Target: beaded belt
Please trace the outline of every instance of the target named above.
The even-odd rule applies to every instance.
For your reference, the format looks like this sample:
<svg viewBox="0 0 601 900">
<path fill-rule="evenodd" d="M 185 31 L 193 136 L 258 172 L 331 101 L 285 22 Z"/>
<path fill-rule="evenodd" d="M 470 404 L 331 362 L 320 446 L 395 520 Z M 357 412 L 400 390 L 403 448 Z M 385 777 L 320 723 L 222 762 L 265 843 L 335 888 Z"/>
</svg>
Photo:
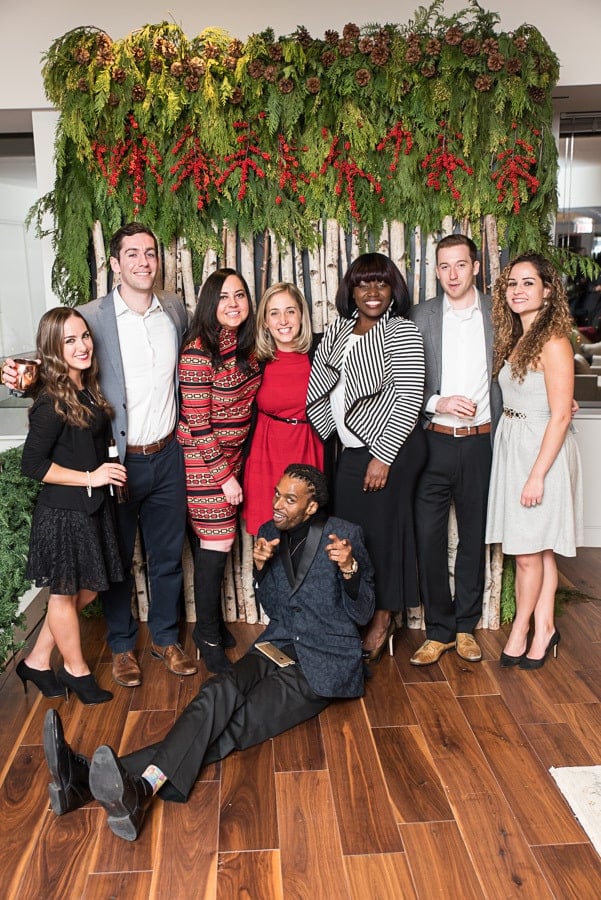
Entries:
<svg viewBox="0 0 601 900">
<path fill-rule="evenodd" d="M 491 422 L 475 426 L 464 426 L 452 427 L 431 422 L 426 426 L 427 430 L 458 437 L 473 436 L 483 434 L 487 434 L 491 432 Z"/>
<path fill-rule="evenodd" d="M 514 418 L 525 419 L 528 417 L 525 413 L 509 408 L 503 407 L 503 414 L 509 418 Z"/>
<path fill-rule="evenodd" d="M 126 445 L 126 451 L 128 454 L 153 455 L 159 452 L 173 440 L 175 436 L 175 432 L 173 431 L 164 438 L 152 443 L 145 445 Z"/>
<path fill-rule="evenodd" d="M 261 411 L 263 415 L 265 415 L 270 418 L 277 421 L 282 422 L 289 424 L 295 425 L 302 424 L 309 424 L 308 419 L 290 418 L 282 417 L 262 411 Z"/>
</svg>

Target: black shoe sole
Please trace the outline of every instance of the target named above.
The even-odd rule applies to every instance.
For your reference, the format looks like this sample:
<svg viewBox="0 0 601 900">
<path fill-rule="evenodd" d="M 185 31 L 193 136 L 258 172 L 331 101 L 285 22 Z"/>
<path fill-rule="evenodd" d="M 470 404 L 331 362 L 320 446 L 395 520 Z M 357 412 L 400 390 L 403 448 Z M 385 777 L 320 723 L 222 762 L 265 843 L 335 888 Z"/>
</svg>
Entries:
<svg viewBox="0 0 601 900">
<path fill-rule="evenodd" d="M 63 815 L 71 811 L 75 808 L 79 808 L 92 799 L 91 791 L 88 798 L 81 797 L 81 802 L 75 807 L 70 805 L 60 773 L 58 754 L 58 744 L 65 742 L 62 733 L 62 726 L 60 726 L 61 734 L 59 738 L 59 724 L 56 711 L 52 709 L 47 711 L 44 721 L 43 732 L 43 744 L 46 760 L 52 781 L 48 784 L 49 797 L 52 810 L 58 816 Z"/>
<path fill-rule="evenodd" d="M 90 786 L 93 797 L 103 806 L 107 814 L 107 824 L 113 833 L 124 840 L 132 842 L 138 838 L 139 830 L 130 811 L 123 801 L 123 795 L 125 789 L 121 767 L 112 749 L 106 745 L 101 745 L 94 754 L 90 769 Z"/>
</svg>

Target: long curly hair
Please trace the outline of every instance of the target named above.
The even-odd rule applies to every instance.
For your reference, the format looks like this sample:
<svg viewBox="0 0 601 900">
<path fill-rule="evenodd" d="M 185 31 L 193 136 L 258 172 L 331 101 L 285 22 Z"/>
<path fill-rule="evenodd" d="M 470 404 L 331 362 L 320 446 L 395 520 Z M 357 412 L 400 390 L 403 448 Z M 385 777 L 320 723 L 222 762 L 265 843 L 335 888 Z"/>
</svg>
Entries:
<svg viewBox="0 0 601 900">
<path fill-rule="evenodd" d="M 87 328 L 87 323 L 83 315 L 74 308 L 61 306 L 51 309 L 44 314 L 39 322 L 36 341 L 38 357 L 41 361 L 38 380 L 29 393 L 36 398 L 43 390 L 54 402 L 54 407 L 58 416 L 70 425 L 81 428 L 88 428 L 94 416 L 93 411 L 79 399 L 76 387 L 69 376 L 69 368 L 64 358 L 64 332 L 66 321 L 72 317 L 79 318 Z M 97 406 L 112 417 L 112 408 L 102 395 L 98 381 L 98 366 L 96 358 L 93 353 L 91 366 L 81 372 L 83 386 Z"/>
<path fill-rule="evenodd" d="M 496 282 L 493 291 L 494 358 L 493 375 L 496 376 L 516 346 L 520 342 L 511 362 L 512 376 L 522 382 L 529 368 L 537 367 L 544 344 L 552 337 L 570 337 L 573 327 L 566 292 L 560 276 L 551 262 L 539 253 L 527 252 L 515 258 L 504 268 Z M 511 310 L 506 300 L 508 282 L 513 267 L 521 263 L 528 263 L 532 265 L 541 279 L 544 287 L 550 289 L 545 301 L 525 337 L 520 317 Z"/>
<path fill-rule="evenodd" d="M 246 375 L 251 369 L 251 359 L 255 343 L 255 316 L 249 287 L 242 274 L 233 268 L 224 267 L 216 270 L 208 276 L 200 290 L 195 310 L 183 343 L 185 349 L 199 337 L 204 348 L 209 354 L 213 367 L 217 369 L 224 365 L 220 350 L 220 336 L 222 327 L 217 320 L 217 310 L 224 281 L 230 276 L 236 276 L 240 281 L 248 299 L 249 313 L 247 318 L 240 326 L 237 331 L 236 361 L 239 369 Z"/>
</svg>

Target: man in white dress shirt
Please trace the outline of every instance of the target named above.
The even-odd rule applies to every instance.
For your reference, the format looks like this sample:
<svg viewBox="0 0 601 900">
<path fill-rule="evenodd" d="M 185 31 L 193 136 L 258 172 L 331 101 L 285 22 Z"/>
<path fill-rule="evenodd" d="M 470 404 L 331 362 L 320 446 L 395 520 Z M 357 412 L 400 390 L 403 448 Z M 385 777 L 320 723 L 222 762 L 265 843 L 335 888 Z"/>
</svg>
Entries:
<svg viewBox="0 0 601 900">
<path fill-rule="evenodd" d="M 159 297 L 152 291 L 158 267 L 158 246 L 154 233 L 139 223 L 129 223 L 118 230 L 110 240 L 110 266 L 119 283 L 111 293 L 81 307 L 93 335 L 102 391 L 114 409 L 113 432 L 121 461 L 127 466 L 129 502 L 117 505 L 117 515 L 124 565 L 128 574 L 124 582 L 115 583 L 101 598 L 108 629 L 107 640 L 113 655 L 113 678 L 120 685 L 131 687 L 141 684 L 141 672 L 135 653 L 137 623 L 130 612 L 133 580 L 130 572 L 137 528 L 140 524 L 147 562 L 150 593 L 148 624 L 152 639 L 151 656 L 163 661 L 168 670 L 178 675 L 196 674 L 197 664 L 185 654 L 178 641 L 182 585 L 181 561 L 186 519 L 186 494 L 182 451 L 174 435 L 177 422 L 177 368 L 179 348 L 188 323 L 185 309 L 178 297 Z"/>
<path fill-rule="evenodd" d="M 472 633 L 481 615 L 485 567 L 484 535 L 492 451 L 492 433 L 501 411 L 500 390 L 491 378 L 493 341 L 490 298 L 477 290 L 473 281 L 479 270 L 476 245 L 465 235 L 449 235 L 438 243 L 436 255 L 436 272 L 444 294 L 412 308 L 411 315 L 424 340 L 426 375 L 422 417 L 428 443 L 428 461 L 418 481 L 415 504 L 416 531 L 420 589 L 424 610 L 427 639 L 409 661 L 416 666 L 435 663 L 445 651 L 454 648 L 463 659 L 473 662 L 481 660 L 481 651 Z M 448 521 L 452 502 L 455 508 L 459 540 L 454 572 L 454 598 L 450 590 L 448 559 Z"/>
</svg>

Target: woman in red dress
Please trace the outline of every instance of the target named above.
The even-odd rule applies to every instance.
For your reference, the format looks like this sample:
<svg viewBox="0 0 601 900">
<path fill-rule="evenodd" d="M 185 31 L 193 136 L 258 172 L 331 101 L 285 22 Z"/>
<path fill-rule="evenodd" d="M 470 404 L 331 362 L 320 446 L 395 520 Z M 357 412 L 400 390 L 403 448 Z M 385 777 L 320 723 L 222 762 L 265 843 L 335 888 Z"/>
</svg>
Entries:
<svg viewBox="0 0 601 900">
<path fill-rule="evenodd" d="M 299 289 L 292 283 L 276 283 L 265 292 L 258 306 L 256 350 L 258 359 L 265 362 L 262 382 L 256 397 L 257 418 L 249 453 L 244 469 L 244 517 L 247 531 L 255 536 L 260 526 L 271 518 L 274 488 L 286 466 L 292 463 L 310 464 L 323 471 L 324 451 L 322 441 L 308 421 L 305 410 L 307 390 L 310 372 L 310 352 L 312 344 L 311 317 L 306 301 Z"/>
<path fill-rule="evenodd" d="M 233 269 L 223 267 L 211 274 L 203 285 L 180 359 L 179 376 L 181 403 L 177 437 L 183 448 L 187 489 L 188 517 L 196 536 L 194 578 L 196 618 L 193 639 L 209 671 L 217 673 L 232 667 L 224 652 L 224 642 L 231 646 L 235 643 L 220 619 L 221 584 L 227 556 L 235 539 L 237 510 L 244 497 L 240 480 L 242 461 L 242 449 L 251 424 L 251 409 L 261 376 L 254 350 L 254 317 L 248 287 L 243 277 Z"/>
</svg>

